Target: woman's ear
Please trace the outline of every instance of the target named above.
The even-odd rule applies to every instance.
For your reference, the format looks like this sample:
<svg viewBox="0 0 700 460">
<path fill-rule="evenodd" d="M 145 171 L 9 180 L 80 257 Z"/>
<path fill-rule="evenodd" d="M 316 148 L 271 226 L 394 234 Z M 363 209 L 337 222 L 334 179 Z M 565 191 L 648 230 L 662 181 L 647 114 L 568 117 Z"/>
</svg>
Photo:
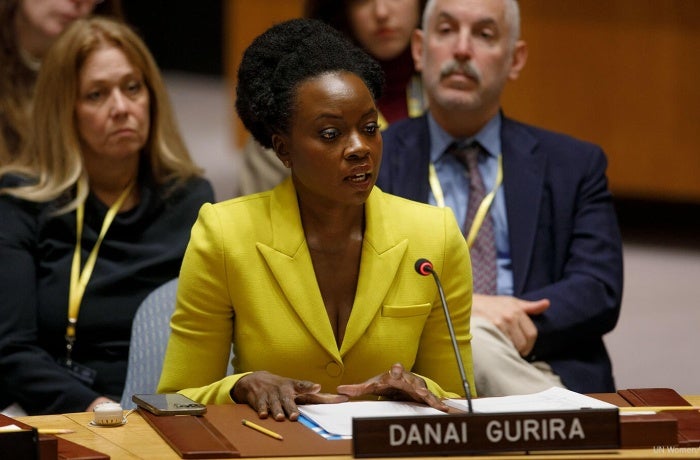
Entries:
<svg viewBox="0 0 700 460">
<path fill-rule="evenodd" d="M 273 148 L 279 160 L 283 163 L 286 168 L 291 168 L 291 161 L 289 153 L 286 147 L 286 141 L 283 135 L 277 134 L 273 134 L 271 139 L 272 141 Z"/>
</svg>

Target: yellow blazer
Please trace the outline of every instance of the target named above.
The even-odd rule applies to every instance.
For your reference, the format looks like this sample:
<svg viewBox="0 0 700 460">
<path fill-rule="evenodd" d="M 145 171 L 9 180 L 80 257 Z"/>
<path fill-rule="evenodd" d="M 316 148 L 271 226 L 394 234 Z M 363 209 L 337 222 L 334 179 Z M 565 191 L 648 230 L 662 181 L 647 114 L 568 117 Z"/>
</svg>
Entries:
<svg viewBox="0 0 700 460">
<path fill-rule="evenodd" d="M 171 332 L 158 392 L 179 392 L 205 404 L 231 403 L 230 389 L 247 371 L 266 370 L 278 375 L 321 383 L 323 392 L 335 393 L 338 384 L 359 383 L 388 370 L 395 361 L 425 378 L 430 390 L 441 397 L 465 396 L 437 288 L 431 276 L 421 276 L 414 271 L 414 262 L 421 257 L 431 260 L 442 282 L 471 388 L 474 394 L 469 325 L 471 308 L 471 271 L 468 248 L 451 211 L 399 198 L 374 188 L 365 205 L 366 223 L 356 297 L 342 344 L 338 349 L 314 274 L 314 270 L 301 223 L 295 189 L 290 178 L 272 190 L 202 207 L 185 255 L 179 281 L 177 305 L 171 321 Z M 225 376 L 232 344 L 235 375 Z"/>
</svg>

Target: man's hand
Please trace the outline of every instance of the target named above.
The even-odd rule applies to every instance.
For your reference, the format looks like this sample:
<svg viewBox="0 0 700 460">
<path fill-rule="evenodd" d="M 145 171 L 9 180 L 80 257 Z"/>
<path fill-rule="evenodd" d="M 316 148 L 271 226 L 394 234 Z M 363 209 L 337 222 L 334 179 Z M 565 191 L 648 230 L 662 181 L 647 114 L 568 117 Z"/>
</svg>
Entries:
<svg viewBox="0 0 700 460">
<path fill-rule="evenodd" d="M 509 296 L 493 296 L 476 294 L 473 296 L 472 315 L 479 316 L 487 319 L 502 331 L 510 339 L 522 357 L 527 356 L 533 349 L 538 333 L 537 329 L 529 315 L 539 315 L 549 308 L 551 302 L 547 299 L 542 299 L 535 301 L 528 301 Z"/>
</svg>

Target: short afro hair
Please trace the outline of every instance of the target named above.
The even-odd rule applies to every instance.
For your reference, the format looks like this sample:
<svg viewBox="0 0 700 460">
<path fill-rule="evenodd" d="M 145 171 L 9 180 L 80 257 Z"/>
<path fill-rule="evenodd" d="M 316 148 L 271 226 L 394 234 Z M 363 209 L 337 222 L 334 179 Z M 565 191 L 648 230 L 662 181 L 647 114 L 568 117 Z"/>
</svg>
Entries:
<svg viewBox="0 0 700 460">
<path fill-rule="evenodd" d="M 378 63 L 365 52 L 354 45 L 337 30 L 316 19 L 300 18 L 287 21 L 273 26 L 254 40 L 244 53 L 238 72 L 236 110 L 244 125 L 262 146 L 272 148 L 272 134 L 288 133 L 295 100 L 296 87 L 307 80 L 327 73 L 352 72 L 363 80 L 375 100 L 381 96 L 384 83 L 384 74 Z"/>
</svg>

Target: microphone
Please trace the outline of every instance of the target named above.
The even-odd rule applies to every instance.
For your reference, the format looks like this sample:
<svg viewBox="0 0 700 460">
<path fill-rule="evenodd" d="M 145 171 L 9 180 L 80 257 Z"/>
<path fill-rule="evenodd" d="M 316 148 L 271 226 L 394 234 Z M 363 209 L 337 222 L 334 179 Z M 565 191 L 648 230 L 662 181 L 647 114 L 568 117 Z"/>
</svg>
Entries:
<svg viewBox="0 0 700 460">
<path fill-rule="evenodd" d="M 446 321 L 453 347 L 463 385 L 468 406 L 469 413 L 473 413 L 470 388 L 465 372 L 463 363 L 457 342 L 451 318 L 441 283 L 433 268 L 432 264 L 428 259 L 421 258 L 416 261 L 414 267 L 417 273 L 423 276 L 432 274 L 438 289 Z"/>
</svg>

